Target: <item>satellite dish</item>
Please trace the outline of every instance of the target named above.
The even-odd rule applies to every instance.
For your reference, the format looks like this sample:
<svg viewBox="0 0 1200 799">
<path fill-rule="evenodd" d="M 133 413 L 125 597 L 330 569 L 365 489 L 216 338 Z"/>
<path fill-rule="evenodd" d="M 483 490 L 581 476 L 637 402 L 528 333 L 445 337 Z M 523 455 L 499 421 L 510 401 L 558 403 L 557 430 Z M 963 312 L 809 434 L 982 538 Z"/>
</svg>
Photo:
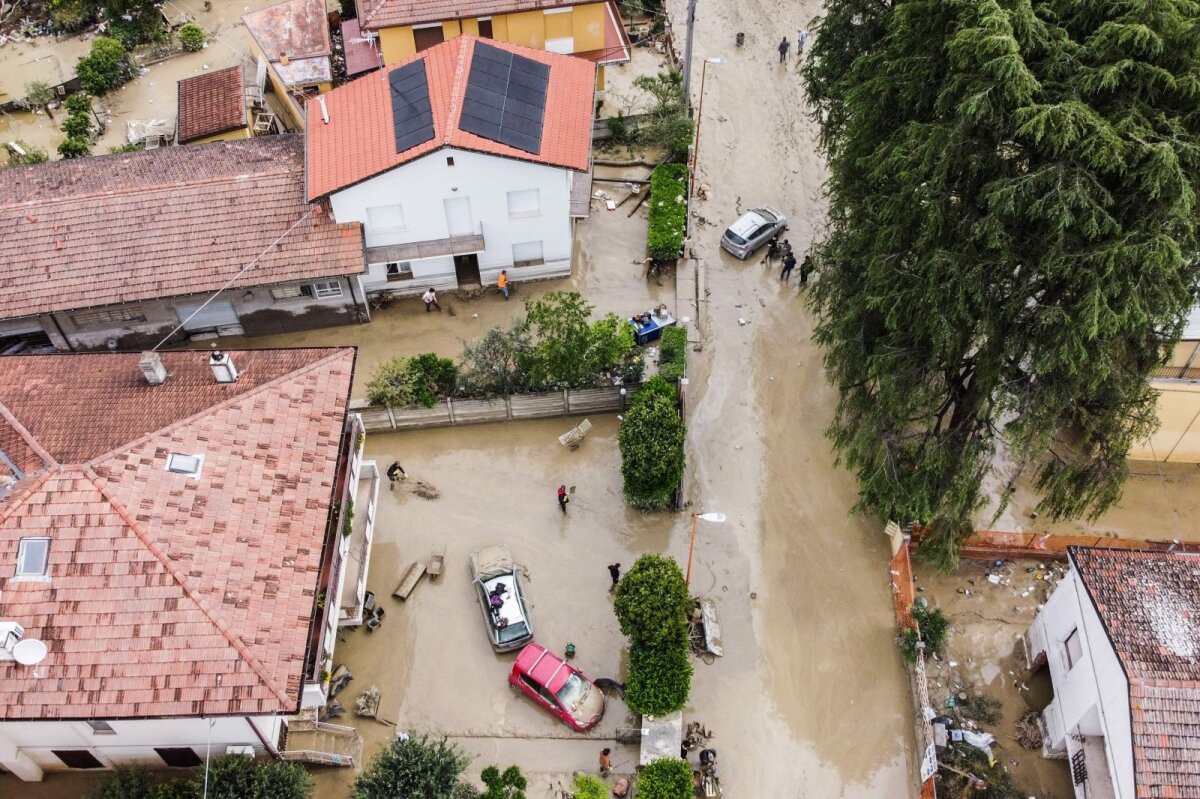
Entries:
<svg viewBox="0 0 1200 799">
<path fill-rule="evenodd" d="M 20 641 L 13 648 L 12 652 L 15 659 L 19 664 L 26 666 L 35 666 L 43 661 L 48 653 L 48 646 L 39 639 L 28 638 Z"/>
</svg>

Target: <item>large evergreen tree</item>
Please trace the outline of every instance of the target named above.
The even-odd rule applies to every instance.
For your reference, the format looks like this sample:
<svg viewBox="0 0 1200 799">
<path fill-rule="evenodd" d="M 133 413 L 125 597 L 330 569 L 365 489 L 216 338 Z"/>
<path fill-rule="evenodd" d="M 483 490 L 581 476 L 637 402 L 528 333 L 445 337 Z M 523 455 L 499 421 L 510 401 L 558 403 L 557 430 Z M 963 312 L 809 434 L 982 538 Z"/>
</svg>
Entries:
<svg viewBox="0 0 1200 799">
<path fill-rule="evenodd" d="M 1196 181 L 1200 178 L 1200 3 L 1186 0 L 828 0 L 804 74 L 829 164 L 830 225 L 812 251 L 822 274 L 809 299 L 819 318 L 815 336 L 827 349 L 826 370 L 841 392 L 830 437 L 860 484 L 860 508 L 902 521 L 921 520 L 934 528 L 925 553 L 948 568 L 982 503 L 981 486 L 998 456 L 1035 469 L 1044 512 L 1053 517 L 1097 516 L 1119 499 L 1129 446 L 1155 429 L 1154 394 L 1146 380 L 1178 336 L 1198 286 Z"/>
</svg>

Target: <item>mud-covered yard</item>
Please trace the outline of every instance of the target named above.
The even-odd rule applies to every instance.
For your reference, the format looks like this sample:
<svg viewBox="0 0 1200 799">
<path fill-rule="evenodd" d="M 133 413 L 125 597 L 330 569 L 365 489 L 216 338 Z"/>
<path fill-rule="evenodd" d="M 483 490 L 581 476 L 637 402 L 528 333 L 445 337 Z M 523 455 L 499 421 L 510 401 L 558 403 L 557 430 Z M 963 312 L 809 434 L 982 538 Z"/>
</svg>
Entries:
<svg viewBox="0 0 1200 799">
<path fill-rule="evenodd" d="M 1074 795 L 1068 766 L 1065 760 L 1045 760 L 1039 751 L 1024 749 L 1014 738 L 1017 722 L 1031 711 L 1041 711 L 1053 698 L 1048 671 L 1029 674 L 1021 638 L 1064 573 L 1066 564 L 1018 560 L 991 562 L 964 560 L 952 574 L 942 574 L 926 565 L 916 564 L 917 596 L 943 611 L 952 628 L 943 657 L 929 660 L 927 670 L 931 703 L 937 712 L 968 717 L 962 710 L 964 696 L 968 704 L 979 696 L 999 702 L 998 721 L 979 725 L 996 737 L 995 755 L 1022 795 L 1041 799 L 1071 799 Z"/>
</svg>

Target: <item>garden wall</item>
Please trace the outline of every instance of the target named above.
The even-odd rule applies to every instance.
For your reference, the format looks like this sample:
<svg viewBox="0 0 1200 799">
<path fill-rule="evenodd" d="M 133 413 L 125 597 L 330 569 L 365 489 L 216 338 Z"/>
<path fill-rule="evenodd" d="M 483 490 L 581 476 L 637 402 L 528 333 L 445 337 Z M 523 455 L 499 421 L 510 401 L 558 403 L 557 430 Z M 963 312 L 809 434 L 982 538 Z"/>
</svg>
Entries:
<svg viewBox="0 0 1200 799">
<path fill-rule="evenodd" d="M 447 426 L 621 411 L 627 408 L 639 385 L 571 389 L 515 395 L 490 399 L 444 398 L 431 408 L 417 406 L 400 408 L 371 406 L 363 401 L 354 401 L 351 409 L 359 413 L 368 432 L 375 432 Z"/>
</svg>

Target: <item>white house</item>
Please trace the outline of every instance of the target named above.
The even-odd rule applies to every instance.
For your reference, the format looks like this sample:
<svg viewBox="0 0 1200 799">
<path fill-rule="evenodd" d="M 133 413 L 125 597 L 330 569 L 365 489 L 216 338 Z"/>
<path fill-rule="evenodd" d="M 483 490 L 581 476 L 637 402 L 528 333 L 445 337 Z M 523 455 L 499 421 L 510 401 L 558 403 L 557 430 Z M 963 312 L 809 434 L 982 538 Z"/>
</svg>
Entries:
<svg viewBox="0 0 1200 799">
<path fill-rule="evenodd" d="M 314 720 L 295 716 L 325 703 L 338 626 L 361 621 L 379 476 L 373 462 L 363 460 L 364 432 L 358 415 L 347 412 L 356 351 L 332 349 L 15 356 L 0 359 L 0 769 L 34 782 L 50 771 L 141 764 L 156 768 L 196 766 L 209 754 L 256 754 L 352 766 L 362 743 L 355 736 L 324 752 L 314 752 Z"/>
<path fill-rule="evenodd" d="M 337 223 L 360 222 L 364 230 L 368 271 L 359 278 L 364 293 L 420 294 L 427 288 L 447 289 L 494 284 L 502 269 L 515 282 L 570 275 L 574 218 L 586 216 L 591 189 L 590 168 L 594 66 L 585 60 L 462 35 L 379 72 L 357 79 L 324 95 L 321 120 L 313 112 L 307 130 L 307 191 L 310 202 L 328 198 Z"/>
<path fill-rule="evenodd" d="M 1074 547 L 1069 550 L 1071 569 L 1036 617 L 1025 638 L 1031 668 L 1049 667 L 1055 698 L 1043 712 L 1044 756 L 1068 759 L 1077 799 L 1176 799 L 1200 796 L 1200 554 Z"/>
</svg>

